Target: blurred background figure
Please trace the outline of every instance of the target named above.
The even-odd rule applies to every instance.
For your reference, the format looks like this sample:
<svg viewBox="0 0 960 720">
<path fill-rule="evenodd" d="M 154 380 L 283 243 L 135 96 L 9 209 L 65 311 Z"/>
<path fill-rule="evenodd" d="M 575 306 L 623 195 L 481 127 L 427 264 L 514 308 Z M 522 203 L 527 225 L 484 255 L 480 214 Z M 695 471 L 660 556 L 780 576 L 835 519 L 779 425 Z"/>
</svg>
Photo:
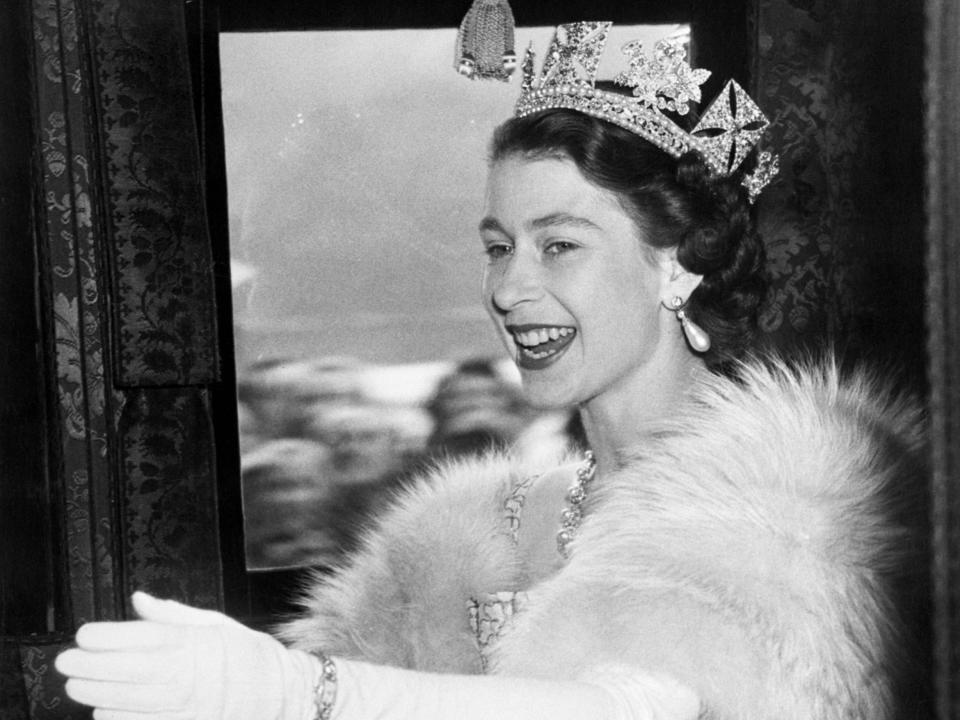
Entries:
<svg viewBox="0 0 960 720">
<path fill-rule="evenodd" d="M 248 567 L 258 568 L 332 565 L 354 550 L 364 530 L 413 473 L 437 460 L 480 454 L 491 448 L 506 449 L 530 467 L 547 467 L 571 447 L 582 447 L 582 430 L 578 433 L 576 414 L 569 411 L 541 412 L 533 410 L 522 398 L 512 364 L 478 357 L 455 364 L 424 363 L 399 366 L 370 365 L 343 358 L 304 359 L 272 358 L 250 365 L 238 379 L 238 408 Z"/>
<path fill-rule="evenodd" d="M 332 463 L 331 481 L 334 486 L 329 509 L 325 514 L 328 533 L 340 553 L 348 553 L 354 550 L 359 539 L 372 520 L 394 497 L 423 455 L 426 439 L 432 425 L 428 414 L 421 408 L 372 403 L 359 403 L 325 408 L 315 416 L 312 426 L 312 436 L 330 450 Z"/>
<path fill-rule="evenodd" d="M 260 361 L 248 367 L 238 378 L 238 402 L 248 415 L 246 428 L 240 428 L 247 433 L 241 443 L 253 447 L 260 441 L 277 438 L 308 437 L 311 423 L 318 407 L 358 403 L 363 399 L 360 378 L 362 365 L 353 359 L 331 358 L 316 360 L 273 358 Z"/>
<path fill-rule="evenodd" d="M 329 565 L 354 548 L 370 517 L 390 498 L 414 463 L 421 459 L 433 424 L 428 413 L 420 406 L 383 402 L 368 396 L 364 377 L 371 369 L 356 361 L 334 357 L 316 360 L 278 358 L 261 361 L 249 367 L 238 379 L 238 414 L 240 430 L 242 478 L 248 567 L 255 568 Z"/>
<path fill-rule="evenodd" d="M 434 421 L 433 431 L 427 443 L 427 455 L 433 457 L 455 457 L 481 453 L 491 448 L 507 449 L 512 446 L 522 431 L 534 417 L 534 413 L 521 396 L 518 385 L 505 379 L 493 361 L 486 359 L 476 359 L 463 362 L 439 381 L 436 392 L 426 407 Z"/>
<path fill-rule="evenodd" d="M 435 424 L 426 448 L 427 458 L 466 456 L 481 453 L 492 447 L 509 451 L 524 465 L 532 468 L 547 467 L 568 452 L 585 449 L 585 441 L 578 414 L 572 410 L 538 411 L 531 407 L 522 396 L 515 368 L 509 363 L 487 359 L 474 359 L 461 363 L 439 381 L 434 397 L 426 404 Z"/>
<path fill-rule="evenodd" d="M 283 567 L 310 564 L 326 564 L 335 559 L 339 550 L 328 528 L 332 520 L 336 487 L 331 481 L 333 465 L 331 451 L 318 442 L 299 438 L 287 438 L 268 441 L 245 453 L 242 458 L 243 496 L 247 562 L 249 567 L 258 568 Z"/>
</svg>

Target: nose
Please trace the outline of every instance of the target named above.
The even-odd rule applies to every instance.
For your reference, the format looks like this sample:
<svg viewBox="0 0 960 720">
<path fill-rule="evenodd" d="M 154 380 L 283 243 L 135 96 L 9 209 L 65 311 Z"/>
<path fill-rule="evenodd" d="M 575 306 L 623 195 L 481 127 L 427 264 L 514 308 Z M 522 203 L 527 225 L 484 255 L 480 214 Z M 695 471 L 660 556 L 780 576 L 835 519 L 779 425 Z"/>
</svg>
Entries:
<svg viewBox="0 0 960 720">
<path fill-rule="evenodd" d="M 532 254 L 517 250 L 513 255 L 488 267 L 484 276 L 484 288 L 485 294 L 493 308 L 502 314 L 506 313 L 527 302 L 533 301 L 542 296 L 543 288 L 540 265 Z"/>
</svg>

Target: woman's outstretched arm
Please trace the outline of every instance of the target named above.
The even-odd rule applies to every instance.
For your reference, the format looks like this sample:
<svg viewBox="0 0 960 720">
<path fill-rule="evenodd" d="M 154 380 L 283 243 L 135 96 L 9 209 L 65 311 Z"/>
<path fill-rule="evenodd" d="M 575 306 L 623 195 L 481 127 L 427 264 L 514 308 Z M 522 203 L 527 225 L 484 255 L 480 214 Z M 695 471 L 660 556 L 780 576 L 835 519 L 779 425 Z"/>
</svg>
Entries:
<svg viewBox="0 0 960 720">
<path fill-rule="evenodd" d="M 78 648 L 66 651 L 57 658 L 57 668 L 68 677 L 67 693 L 77 701 L 94 707 L 97 720 L 311 720 L 318 716 L 318 695 L 333 700 L 331 720 L 489 720 L 492 716 L 504 720 L 582 720 L 586 717 L 613 720 L 693 720 L 699 715 L 699 702 L 692 690 L 670 678 L 623 667 L 597 667 L 590 676 L 571 681 L 425 673 L 336 658 L 335 698 L 329 685 L 323 693 L 322 661 L 314 655 L 285 647 L 269 635 L 252 630 L 216 612 L 196 609 L 136 592 L 132 601 L 142 620 L 87 624 L 77 634 Z"/>
</svg>

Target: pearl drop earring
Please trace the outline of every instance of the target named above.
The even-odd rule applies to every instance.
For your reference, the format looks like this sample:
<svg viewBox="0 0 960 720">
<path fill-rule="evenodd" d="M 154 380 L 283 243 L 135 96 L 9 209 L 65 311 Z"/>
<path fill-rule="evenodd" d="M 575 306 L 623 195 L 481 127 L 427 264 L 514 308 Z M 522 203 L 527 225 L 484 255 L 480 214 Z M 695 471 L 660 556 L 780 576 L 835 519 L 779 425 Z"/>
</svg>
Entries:
<svg viewBox="0 0 960 720">
<path fill-rule="evenodd" d="M 687 317 L 684 309 L 686 302 L 679 296 L 675 296 L 672 301 L 672 308 L 681 324 L 684 335 L 691 348 L 698 353 L 705 353 L 710 349 L 711 343 L 710 337 L 702 328 Z"/>
</svg>

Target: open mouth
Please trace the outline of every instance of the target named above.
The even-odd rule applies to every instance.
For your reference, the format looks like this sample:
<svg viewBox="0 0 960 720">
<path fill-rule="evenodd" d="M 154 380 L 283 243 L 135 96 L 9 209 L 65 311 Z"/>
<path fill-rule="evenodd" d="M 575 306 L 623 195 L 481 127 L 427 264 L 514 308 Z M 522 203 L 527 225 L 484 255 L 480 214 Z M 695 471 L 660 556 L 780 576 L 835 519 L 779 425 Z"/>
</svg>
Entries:
<svg viewBox="0 0 960 720">
<path fill-rule="evenodd" d="M 537 369 L 545 367 L 557 359 L 562 352 L 569 346 L 576 334 L 576 328 L 565 326 L 539 325 L 521 325 L 519 326 L 508 326 L 518 350 L 517 363 L 521 368 L 530 369 Z"/>
</svg>

